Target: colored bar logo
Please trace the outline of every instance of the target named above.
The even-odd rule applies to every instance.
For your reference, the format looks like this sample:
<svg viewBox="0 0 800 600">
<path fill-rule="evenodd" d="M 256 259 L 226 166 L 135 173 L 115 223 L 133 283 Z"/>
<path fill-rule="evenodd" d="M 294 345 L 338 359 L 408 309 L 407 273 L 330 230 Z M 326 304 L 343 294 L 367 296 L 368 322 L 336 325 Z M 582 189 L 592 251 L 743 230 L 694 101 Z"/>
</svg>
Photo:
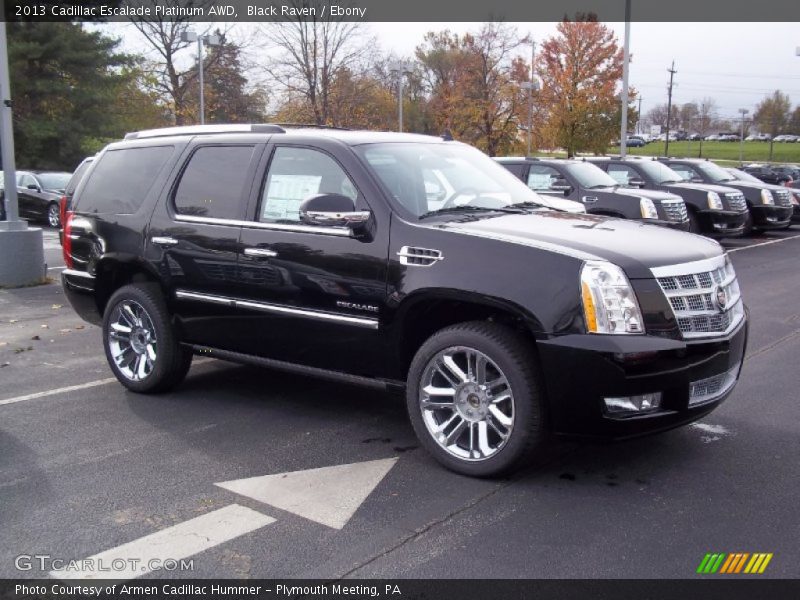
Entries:
<svg viewBox="0 0 800 600">
<path fill-rule="evenodd" d="M 707 553 L 702 560 L 696 571 L 699 574 L 762 574 L 773 557 L 773 553 Z"/>
</svg>

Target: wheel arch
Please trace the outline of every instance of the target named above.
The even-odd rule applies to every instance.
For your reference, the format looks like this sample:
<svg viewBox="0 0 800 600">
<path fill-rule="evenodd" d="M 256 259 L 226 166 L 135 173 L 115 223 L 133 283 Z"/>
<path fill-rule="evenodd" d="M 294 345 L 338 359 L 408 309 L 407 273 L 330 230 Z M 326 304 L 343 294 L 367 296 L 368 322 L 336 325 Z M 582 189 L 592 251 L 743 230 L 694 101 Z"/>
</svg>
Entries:
<svg viewBox="0 0 800 600">
<path fill-rule="evenodd" d="M 146 262 L 134 256 L 110 254 L 102 257 L 95 266 L 95 300 L 101 315 L 104 313 L 106 305 L 112 294 L 122 286 L 134 283 L 145 282 L 158 283 L 165 292 L 158 276 Z"/>
<path fill-rule="evenodd" d="M 503 324 L 519 332 L 528 339 L 534 351 L 536 336 L 545 330 L 542 324 L 531 312 L 512 302 L 499 298 L 461 290 L 443 289 L 436 289 L 417 292 L 406 297 L 398 308 L 394 318 L 396 353 L 398 369 L 396 376 L 400 379 L 405 379 L 414 356 L 423 343 L 436 332 L 449 326 L 468 321 L 490 321 Z"/>
</svg>

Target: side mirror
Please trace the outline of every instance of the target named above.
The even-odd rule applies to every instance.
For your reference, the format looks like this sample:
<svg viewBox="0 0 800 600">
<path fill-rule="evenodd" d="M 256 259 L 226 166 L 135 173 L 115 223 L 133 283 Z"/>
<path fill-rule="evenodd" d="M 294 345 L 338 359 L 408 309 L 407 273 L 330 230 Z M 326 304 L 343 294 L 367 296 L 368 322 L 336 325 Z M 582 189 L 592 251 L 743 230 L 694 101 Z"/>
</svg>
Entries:
<svg viewBox="0 0 800 600">
<path fill-rule="evenodd" d="M 306 224 L 318 226 L 345 227 L 355 231 L 364 226 L 369 220 L 371 216 L 371 211 L 356 211 L 354 201 L 350 198 L 341 194 L 332 193 L 315 195 L 302 202 L 299 209 L 301 221 Z"/>
<path fill-rule="evenodd" d="M 41 191 L 41 190 L 38 185 L 34 184 L 28 184 L 26 187 L 27 189 L 37 191 L 37 192 Z"/>
<path fill-rule="evenodd" d="M 703 179 L 699 177 L 692 177 L 690 181 L 694 183 L 703 183 Z"/>
<path fill-rule="evenodd" d="M 629 185 L 639 187 L 644 187 L 645 183 L 643 179 L 636 177 L 629 179 Z"/>
<path fill-rule="evenodd" d="M 572 191 L 572 187 L 564 178 L 560 178 L 553 181 L 549 189 L 552 191 L 561 192 L 565 195 L 568 195 Z"/>
</svg>

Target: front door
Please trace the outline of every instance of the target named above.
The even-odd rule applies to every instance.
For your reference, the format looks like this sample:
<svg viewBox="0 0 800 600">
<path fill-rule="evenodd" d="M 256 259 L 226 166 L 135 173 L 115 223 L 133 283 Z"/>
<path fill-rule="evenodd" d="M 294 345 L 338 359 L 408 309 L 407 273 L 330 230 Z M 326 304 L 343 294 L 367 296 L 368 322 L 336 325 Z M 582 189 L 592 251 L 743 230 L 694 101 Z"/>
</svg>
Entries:
<svg viewBox="0 0 800 600">
<path fill-rule="evenodd" d="M 387 300 L 388 215 L 373 211 L 377 199 L 368 197 L 376 192 L 369 181 L 359 180 L 357 175 L 361 172 L 349 147 L 331 142 L 316 146 L 278 142 L 266 152 L 259 173 L 259 186 L 251 198 L 250 225 L 243 228 L 238 269 L 239 288 L 251 315 L 244 345 L 245 351 L 266 357 L 315 367 L 379 377 L 385 367 L 386 350 L 379 323 Z M 299 208 L 304 199 L 322 193 L 336 193 L 352 198 L 357 210 L 372 210 L 371 235 L 354 238 L 348 228 L 312 225 L 301 222 Z"/>
</svg>

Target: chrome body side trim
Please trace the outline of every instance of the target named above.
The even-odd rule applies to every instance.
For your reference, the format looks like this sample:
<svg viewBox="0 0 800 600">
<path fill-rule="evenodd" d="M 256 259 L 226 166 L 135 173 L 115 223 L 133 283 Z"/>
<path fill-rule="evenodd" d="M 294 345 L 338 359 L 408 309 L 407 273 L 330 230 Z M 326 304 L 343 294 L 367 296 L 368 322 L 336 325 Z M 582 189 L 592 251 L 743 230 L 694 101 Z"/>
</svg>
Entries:
<svg viewBox="0 0 800 600">
<path fill-rule="evenodd" d="M 330 322 L 336 322 L 371 329 L 378 329 L 379 325 L 378 319 L 352 316 L 309 309 L 303 309 L 257 301 L 239 299 L 193 292 L 179 289 L 175 293 L 176 299 L 183 300 L 204 302 L 280 314 L 285 314 Z"/>
<path fill-rule="evenodd" d="M 164 247 L 175 246 L 180 242 L 176 239 L 171 237 L 165 236 L 156 236 L 151 238 L 151 242 L 156 245 Z"/>
<path fill-rule="evenodd" d="M 243 252 L 244 255 L 254 257 L 277 257 L 278 253 L 272 250 L 267 249 L 263 248 L 245 248 Z"/>
<path fill-rule="evenodd" d="M 343 227 L 334 227 L 303 225 L 302 224 L 268 223 L 240 220 L 212 218 L 213 217 L 200 217 L 189 215 L 175 215 L 174 219 L 177 221 L 212 225 L 231 226 L 258 229 L 295 232 L 300 233 L 310 233 L 343 237 L 351 237 L 351 229 Z"/>
<path fill-rule="evenodd" d="M 87 279 L 95 279 L 95 276 L 89 273 L 84 271 L 80 271 L 72 269 L 64 269 L 62 272 L 64 276 L 77 277 Z"/>
</svg>

